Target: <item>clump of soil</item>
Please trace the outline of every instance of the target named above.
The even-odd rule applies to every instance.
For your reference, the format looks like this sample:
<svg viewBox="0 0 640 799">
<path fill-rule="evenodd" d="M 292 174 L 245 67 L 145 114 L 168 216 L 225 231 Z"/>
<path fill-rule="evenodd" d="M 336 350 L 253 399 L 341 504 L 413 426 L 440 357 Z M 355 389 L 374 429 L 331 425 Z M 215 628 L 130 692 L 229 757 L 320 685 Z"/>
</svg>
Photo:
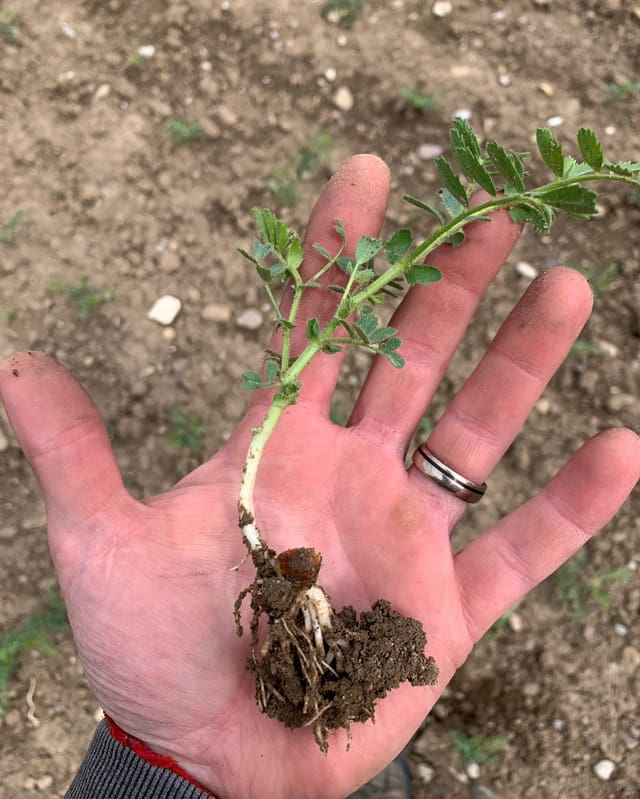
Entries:
<svg viewBox="0 0 640 799">
<path fill-rule="evenodd" d="M 235 608 L 238 633 L 243 634 L 239 619 L 242 600 L 250 593 L 253 613 L 251 624 L 253 654 L 246 664 L 256 680 L 256 698 L 261 711 L 290 727 L 311 726 L 321 751 L 327 753 L 329 733 L 340 728 L 350 731 L 350 724 L 374 718 L 376 701 L 406 680 L 415 685 L 430 685 L 436 682 L 438 670 L 433 658 L 425 656 L 426 636 L 420 621 L 401 615 L 384 599 L 377 600 L 371 609 L 358 615 L 350 605 L 336 613 L 329 605 L 326 593 L 316 582 L 322 557 L 313 549 L 297 548 L 276 555 L 271 549 L 251 553 L 257 572 L 255 581 L 239 595 Z M 269 631 L 259 647 L 259 624 L 263 613 L 268 619 Z"/>
</svg>

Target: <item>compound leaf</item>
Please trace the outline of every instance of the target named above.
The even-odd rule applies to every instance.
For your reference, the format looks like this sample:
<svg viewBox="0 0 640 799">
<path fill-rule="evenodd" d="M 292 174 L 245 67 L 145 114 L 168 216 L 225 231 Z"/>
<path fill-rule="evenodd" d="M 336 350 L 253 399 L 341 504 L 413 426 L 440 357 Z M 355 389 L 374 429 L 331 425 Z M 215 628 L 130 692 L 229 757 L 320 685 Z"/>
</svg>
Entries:
<svg viewBox="0 0 640 799">
<path fill-rule="evenodd" d="M 543 200 L 546 204 L 580 218 L 588 218 L 596 212 L 596 205 L 597 195 L 583 186 L 574 184 L 550 189 L 546 191 L 538 193 L 538 197 Z"/>
<path fill-rule="evenodd" d="M 457 116 L 454 120 L 450 138 L 453 151 L 458 161 L 458 151 L 465 148 L 474 157 L 476 161 L 481 161 L 482 154 L 478 138 L 473 129 L 468 122 Z"/>
<path fill-rule="evenodd" d="M 504 178 L 507 192 L 511 186 L 518 193 L 524 193 L 525 189 L 524 174 L 524 169 L 522 163 L 516 154 L 508 151 L 495 141 L 491 141 L 487 143 L 487 152 L 493 164 L 500 175 Z"/>
<path fill-rule="evenodd" d="M 402 199 L 408 203 L 434 216 L 440 224 L 444 224 L 444 218 L 438 209 L 423 201 L 409 194 L 404 194 Z"/>
<path fill-rule="evenodd" d="M 478 158 L 470 150 L 465 147 L 460 147 L 455 150 L 456 159 L 463 174 L 470 180 L 475 182 L 492 196 L 495 197 L 497 193 L 495 185 L 491 176 Z"/>
<path fill-rule="evenodd" d="M 242 388 L 248 390 L 255 390 L 260 388 L 264 385 L 261 376 L 257 372 L 253 371 L 248 371 L 243 373 L 242 378 Z"/>
</svg>

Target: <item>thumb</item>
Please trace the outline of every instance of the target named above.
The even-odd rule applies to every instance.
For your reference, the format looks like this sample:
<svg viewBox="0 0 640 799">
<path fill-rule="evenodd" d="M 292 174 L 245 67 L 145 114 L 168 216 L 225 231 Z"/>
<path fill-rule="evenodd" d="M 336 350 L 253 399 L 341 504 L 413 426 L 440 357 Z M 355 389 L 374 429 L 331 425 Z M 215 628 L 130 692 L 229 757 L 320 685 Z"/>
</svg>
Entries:
<svg viewBox="0 0 640 799">
<path fill-rule="evenodd" d="M 44 495 L 51 534 L 55 536 L 54 529 L 76 527 L 97 514 L 101 516 L 134 502 L 124 488 L 107 433 L 99 413 L 89 396 L 77 381 L 57 362 L 43 353 L 28 352 L 11 355 L 0 363 L 0 394 L 11 425 L 26 457 L 35 471 Z M 52 550 L 56 549 L 56 542 L 51 540 Z"/>
</svg>

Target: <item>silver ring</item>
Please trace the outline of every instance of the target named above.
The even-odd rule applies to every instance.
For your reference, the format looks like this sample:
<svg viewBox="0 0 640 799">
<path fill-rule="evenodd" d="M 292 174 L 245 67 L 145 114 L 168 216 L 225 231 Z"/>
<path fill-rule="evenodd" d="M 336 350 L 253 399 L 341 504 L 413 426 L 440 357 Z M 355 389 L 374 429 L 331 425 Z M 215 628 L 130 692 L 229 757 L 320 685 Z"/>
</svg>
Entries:
<svg viewBox="0 0 640 799">
<path fill-rule="evenodd" d="M 482 498 L 486 491 L 487 483 L 479 483 L 465 478 L 432 454 L 423 444 L 417 448 L 413 456 L 413 463 L 423 475 L 429 478 L 439 485 L 452 493 L 461 500 L 471 504 L 479 502 Z"/>
</svg>

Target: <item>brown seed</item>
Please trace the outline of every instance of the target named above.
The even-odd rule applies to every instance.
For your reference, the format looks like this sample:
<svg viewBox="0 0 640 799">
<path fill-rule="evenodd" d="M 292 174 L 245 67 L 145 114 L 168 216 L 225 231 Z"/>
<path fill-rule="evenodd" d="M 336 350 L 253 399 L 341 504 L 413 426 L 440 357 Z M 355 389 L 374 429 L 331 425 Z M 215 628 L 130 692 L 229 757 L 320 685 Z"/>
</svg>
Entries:
<svg viewBox="0 0 640 799">
<path fill-rule="evenodd" d="M 14 368 L 12 371 L 12 374 L 17 377 L 19 376 L 19 372 L 18 370 Z"/>
<path fill-rule="evenodd" d="M 276 559 L 281 575 L 292 582 L 310 586 L 314 584 L 322 562 L 322 557 L 317 551 L 311 548 L 294 548 L 281 552 Z"/>
</svg>

